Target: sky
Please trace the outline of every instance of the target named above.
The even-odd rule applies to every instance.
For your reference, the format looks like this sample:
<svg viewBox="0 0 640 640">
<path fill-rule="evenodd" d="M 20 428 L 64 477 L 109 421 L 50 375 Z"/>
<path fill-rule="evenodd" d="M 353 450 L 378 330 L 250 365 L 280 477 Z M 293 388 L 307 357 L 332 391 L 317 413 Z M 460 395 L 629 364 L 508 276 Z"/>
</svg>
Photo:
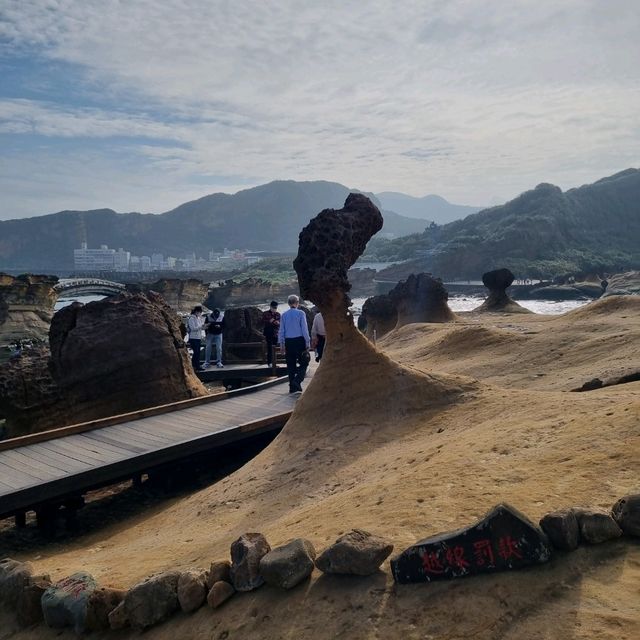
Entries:
<svg viewBox="0 0 640 640">
<path fill-rule="evenodd" d="M 568 189 L 640 164 L 640 2 L 629 0 L 225 0 L 0 0 L 0 219 L 20 218 L 67 209 L 111 208 L 120 211 L 161 212 L 215 191 L 233 192 L 278 179 L 334 181 L 366 191 L 398 191 L 417 196 L 436 193 L 455 203 L 481 206 L 502 203 L 543 181 Z"/>
</svg>

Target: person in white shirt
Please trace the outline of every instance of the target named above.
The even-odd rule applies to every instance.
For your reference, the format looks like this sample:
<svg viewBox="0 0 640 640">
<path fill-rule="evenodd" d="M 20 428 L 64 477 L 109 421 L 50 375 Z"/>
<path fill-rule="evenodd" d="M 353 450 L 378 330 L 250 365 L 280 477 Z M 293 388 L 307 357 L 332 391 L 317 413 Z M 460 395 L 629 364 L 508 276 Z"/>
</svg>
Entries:
<svg viewBox="0 0 640 640">
<path fill-rule="evenodd" d="M 326 341 L 326 334 L 324 322 L 322 314 L 319 311 L 315 316 L 313 321 L 311 333 L 312 343 L 312 347 L 315 349 L 316 355 L 315 359 L 317 363 L 321 360 Z"/>
<path fill-rule="evenodd" d="M 192 364 L 194 371 L 202 371 L 202 368 L 200 364 L 200 358 L 201 342 L 204 324 L 203 311 L 203 307 L 199 305 L 194 307 L 187 321 L 187 328 L 189 343 L 192 350 Z"/>
</svg>

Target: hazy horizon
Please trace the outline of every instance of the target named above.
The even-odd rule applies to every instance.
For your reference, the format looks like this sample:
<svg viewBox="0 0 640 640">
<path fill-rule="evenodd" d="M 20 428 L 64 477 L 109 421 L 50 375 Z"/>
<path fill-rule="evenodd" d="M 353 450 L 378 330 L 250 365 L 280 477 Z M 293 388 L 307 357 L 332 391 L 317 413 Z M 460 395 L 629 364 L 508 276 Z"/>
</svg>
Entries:
<svg viewBox="0 0 640 640">
<path fill-rule="evenodd" d="M 0 220 L 42 215 L 62 210 L 108 209 L 159 213 L 214 192 L 232 193 L 276 180 L 325 180 L 372 192 L 397 192 L 417 197 L 434 194 L 458 205 L 487 206 L 503 203 L 544 181 L 568 190 L 640 164 L 640 11 L 633 0 L 568 0 L 560 6 L 550 0 L 527 0 L 514 4 L 432 0 L 400 7 L 392 1 L 303 3 L 286 0 L 274 7 L 258 2 L 235 5 L 209 0 L 121 3 L 109 0 L 48 0 L 44 2 L 8 2 L 0 17 L 0 194 Z"/>
</svg>

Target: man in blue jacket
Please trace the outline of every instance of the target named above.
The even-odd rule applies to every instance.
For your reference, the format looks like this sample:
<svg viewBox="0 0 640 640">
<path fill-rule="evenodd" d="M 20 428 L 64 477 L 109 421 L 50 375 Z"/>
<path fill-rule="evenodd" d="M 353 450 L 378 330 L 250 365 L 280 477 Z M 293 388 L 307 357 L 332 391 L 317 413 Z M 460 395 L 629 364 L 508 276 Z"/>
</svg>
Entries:
<svg viewBox="0 0 640 640">
<path fill-rule="evenodd" d="M 299 309 L 299 298 L 295 294 L 288 297 L 289 309 L 282 314 L 278 336 L 279 347 L 285 350 L 286 365 L 289 378 L 289 393 L 302 392 L 301 383 L 305 376 L 310 359 L 309 353 L 310 345 L 310 337 L 305 313 Z"/>
</svg>

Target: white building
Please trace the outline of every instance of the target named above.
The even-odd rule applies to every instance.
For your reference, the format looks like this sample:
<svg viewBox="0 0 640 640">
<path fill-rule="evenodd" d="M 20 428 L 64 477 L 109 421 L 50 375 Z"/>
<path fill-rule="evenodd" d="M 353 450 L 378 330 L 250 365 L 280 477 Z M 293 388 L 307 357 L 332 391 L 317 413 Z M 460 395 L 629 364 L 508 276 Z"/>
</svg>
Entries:
<svg viewBox="0 0 640 640">
<path fill-rule="evenodd" d="M 103 245 L 98 249 L 87 249 L 87 242 L 83 242 L 80 249 L 74 249 L 74 267 L 76 271 L 110 271 L 114 270 L 115 262 L 115 249 L 109 249 L 107 245 Z"/>
<path fill-rule="evenodd" d="M 115 271 L 122 272 L 127 272 L 129 269 L 130 256 L 131 258 L 130 252 L 125 251 L 120 247 L 114 255 L 114 267 Z"/>
</svg>

